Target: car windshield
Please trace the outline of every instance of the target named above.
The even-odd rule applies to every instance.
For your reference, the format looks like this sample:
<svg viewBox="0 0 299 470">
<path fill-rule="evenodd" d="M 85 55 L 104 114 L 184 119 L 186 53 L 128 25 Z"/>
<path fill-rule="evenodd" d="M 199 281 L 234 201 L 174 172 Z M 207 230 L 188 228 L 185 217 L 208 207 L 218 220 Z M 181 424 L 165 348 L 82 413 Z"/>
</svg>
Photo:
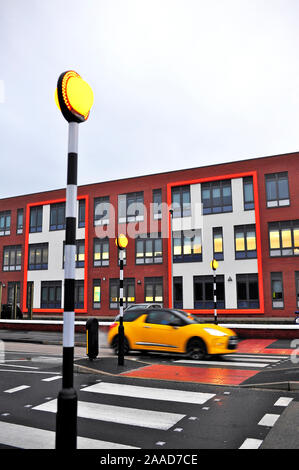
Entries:
<svg viewBox="0 0 299 470">
<path fill-rule="evenodd" d="M 126 322 L 130 322 L 134 321 L 144 313 L 146 312 L 143 310 L 139 310 L 131 309 L 128 311 L 124 312 L 123 317 L 123 321 Z M 115 319 L 115 321 L 119 321 L 120 315 L 121 314 L 118 314 Z"/>
<path fill-rule="evenodd" d="M 126 308 L 125 311 L 136 309 L 145 308 L 159 308 L 160 310 L 161 306 L 158 304 L 134 304 L 136 305 L 131 305 Z"/>
<path fill-rule="evenodd" d="M 200 319 L 193 315 L 188 312 L 186 312 L 182 310 L 175 310 L 171 309 L 173 310 L 171 311 L 178 312 L 183 315 L 192 320 L 194 320 L 195 323 L 202 323 L 202 321 Z"/>
</svg>

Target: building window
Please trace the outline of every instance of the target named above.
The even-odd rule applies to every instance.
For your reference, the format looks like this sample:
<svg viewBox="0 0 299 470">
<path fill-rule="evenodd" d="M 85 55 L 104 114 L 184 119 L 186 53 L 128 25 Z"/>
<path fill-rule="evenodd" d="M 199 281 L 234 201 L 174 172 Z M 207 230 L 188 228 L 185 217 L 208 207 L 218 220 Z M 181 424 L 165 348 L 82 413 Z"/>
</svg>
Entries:
<svg viewBox="0 0 299 470">
<path fill-rule="evenodd" d="M 214 309 L 214 287 L 213 285 L 214 281 L 213 276 L 210 275 L 206 276 L 193 276 L 194 294 L 194 309 Z M 225 308 L 225 298 L 224 279 L 224 275 L 216 275 L 216 286 L 217 308 Z"/>
<path fill-rule="evenodd" d="M 78 268 L 84 268 L 85 260 L 85 240 L 76 240 L 75 262 L 75 267 Z M 63 242 L 63 267 L 64 269 L 65 257 L 65 242 Z"/>
<path fill-rule="evenodd" d="M 118 219 L 119 223 L 133 222 L 144 221 L 144 197 L 143 192 L 133 192 L 135 193 L 123 194 L 118 196 Z"/>
<path fill-rule="evenodd" d="M 234 226 L 235 240 L 235 259 L 255 258 L 257 257 L 256 240 L 256 236 L 255 225 L 244 225 L 240 226 Z"/>
<path fill-rule="evenodd" d="M 288 221 L 272 222 L 268 224 L 269 231 L 270 257 L 278 256 L 299 256 L 299 220 L 294 221 Z"/>
<path fill-rule="evenodd" d="M 187 217 L 191 216 L 191 203 L 190 188 L 190 184 L 185 186 L 180 186 L 172 188 L 172 201 L 173 217 Z"/>
<path fill-rule="evenodd" d="M 272 307 L 275 308 L 284 308 L 283 284 L 282 273 L 280 272 L 272 272 L 271 275 L 271 287 Z"/>
<path fill-rule="evenodd" d="M 162 243 L 162 239 L 158 237 L 159 238 L 151 238 L 148 234 L 148 238 L 137 238 L 135 241 L 135 260 L 136 264 L 154 264 L 163 262 Z"/>
<path fill-rule="evenodd" d="M 156 219 L 161 219 L 162 217 L 162 190 L 160 189 L 157 189 L 153 190 L 153 218 Z"/>
<path fill-rule="evenodd" d="M 94 267 L 105 266 L 109 266 L 109 238 L 105 238 L 101 239 L 98 238 L 94 239 L 94 252 L 93 257 L 94 261 L 93 263 Z"/>
<path fill-rule="evenodd" d="M 50 209 L 50 231 L 55 230 L 61 230 L 65 229 L 66 225 L 65 220 L 65 203 L 61 203 L 57 204 L 51 204 Z"/>
<path fill-rule="evenodd" d="M 27 289 L 26 306 L 29 310 L 32 305 L 33 308 L 34 292 L 34 281 L 27 281 Z"/>
<path fill-rule="evenodd" d="M 135 278 L 128 278 L 124 279 L 123 286 L 123 304 L 124 308 L 128 307 L 131 304 L 135 302 Z M 109 286 L 110 308 L 113 309 L 119 308 L 119 298 L 120 294 L 119 279 L 110 279 Z"/>
<path fill-rule="evenodd" d="M 201 229 L 192 231 L 177 231 L 173 232 L 173 262 L 198 262 L 202 261 L 202 244 Z"/>
<path fill-rule="evenodd" d="M 231 180 L 224 180 L 222 181 L 218 181 L 203 183 L 201 185 L 201 196 L 203 208 L 203 214 L 219 213 L 232 211 L 232 201 Z"/>
<path fill-rule="evenodd" d="M 297 301 L 296 305 L 298 309 L 299 307 L 299 271 L 296 271 L 295 274 L 295 279 L 296 293 L 296 297 Z"/>
<path fill-rule="evenodd" d="M 85 226 L 85 202 L 84 198 L 82 201 L 80 198 L 78 208 L 78 228 L 84 228 Z"/>
<path fill-rule="evenodd" d="M 253 182 L 253 178 L 254 177 L 250 176 L 248 177 L 244 177 L 243 180 L 243 190 L 244 206 L 244 210 L 249 210 L 254 209 L 254 197 Z"/>
<path fill-rule="evenodd" d="M 214 259 L 218 260 L 222 260 L 224 259 L 223 240 L 223 231 L 222 227 L 213 227 L 213 255 Z"/>
<path fill-rule="evenodd" d="M 29 257 L 28 270 L 47 270 L 48 268 L 48 243 L 45 243 L 41 244 L 33 244 L 29 245 Z"/>
<path fill-rule="evenodd" d="M 20 271 L 21 269 L 21 263 L 22 247 L 20 246 L 5 246 L 3 252 L 3 271 Z"/>
<path fill-rule="evenodd" d="M 147 277 L 149 278 L 144 278 L 144 292 L 145 302 L 152 302 L 159 303 L 163 304 L 163 278 L 161 277 Z"/>
<path fill-rule="evenodd" d="M 85 240 L 77 240 L 76 243 L 76 256 L 75 258 L 76 268 L 83 268 L 85 263 Z"/>
<path fill-rule="evenodd" d="M 277 173 L 265 175 L 266 191 L 267 207 L 272 207 L 285 206 L 290 204 L 289 192 L 288 175 L 287 171 L 281 173 Z"/>
<path fill-rule="evenodd" d="M 183 280 L 182 276 L 177 276 L 173 277 L 173 308 L 183 309 Z"/>
<path fill-rule="evenodd" d="M 11 219 L 11 211 L 3 211 L 5 212 L 0 212 L 0 236 L 9 235 L 10 235 Z"/>
<path fill-rule="evenodd" d="M 100 225 L 108 225 L 109 223 L 109 216 L 110 200 L 109 196 L 104 196 L 106 197 L 100 197 L 95 199 L 94 202 L 94 224 L 95 226 Z"/>
<path fill-rule="evenodd" d="M 237 308 L 244 309 L 242 308 L 252 309 L 259 308 L 259 297 L 258 278 L 258 274 L 236 274 L 237 290 Z"/>
<path fill-rule="evenodd" d="M 101 307 L 101 280 L 99 279 L 94 279 L 93 282 L 93 308 L 96 309 L 100 309 Z"/>
<path fill-rule="evenodd" d="M 43 209 L 42 205 L 37 207 L 31 207 L 30 212 L 30 224 L 29 229 L 30 233 L 41 232 L 42 232 L 42 223 Z"/>
<path fill-rule="evenodd" d="M 18 209 L 17 212 L 17 234 L 22 234 L 23 232 L 23 209 Z"/>
<path fill-rule="evenodd" d="M 14 297 L 16 294 L 16 303 L 19 304 L 20 304 L 20 290 L 21 286 L 20 282 L 8 282 L 8 286 L 7 301 L 8 303 L 13 305 L 14 303 Z"/>
<path fill-rule="evenodd" d="M 75 283 L 75 308 L 78 309 L 83 309 L 84 307 L 84 280 L 76 280 Z"/>
<path fill-rule="evenodd" d="M 50 309 L 62 308 L 61 307 L 61 297 L 62 285 L 62 281 L 41 281 L 41 308 Z"/>
</svg>

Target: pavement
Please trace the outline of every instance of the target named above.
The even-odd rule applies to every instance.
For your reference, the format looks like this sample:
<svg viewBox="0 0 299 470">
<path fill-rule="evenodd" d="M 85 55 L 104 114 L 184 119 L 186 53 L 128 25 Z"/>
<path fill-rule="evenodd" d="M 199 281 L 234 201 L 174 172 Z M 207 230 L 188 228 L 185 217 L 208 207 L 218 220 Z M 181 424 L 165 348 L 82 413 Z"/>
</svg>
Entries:
<svg viewBox="0 0 299 470">
<path fill-rule="evenodd" d="M 295 393 L 295 398 L 287 407 L 280 416 L 260 447 L 260 449 L 299 449 L 299 383 L 297 380 L 294 387 L 291 391 Z M 88 357 L 75 360 L 74 367 L 75 372 L 84 373 L 94 373 L 112 375 L 125 375 L 136 370 L 150 365 L 145 356 L 138 356 L 130 358 L 126 357 L 123 365 L 118 365 L 117 356 L 99 356 L 92 361 Z M 0 339 L 9 342 L 20 342 L 42 344 L 47 344 L 62 345 L 62 332 L 23 331 L 5 330 L 0 330 Z M 290 376 L 288 381 L 282 382 L 276 386 L 273 384 L 262 384 L 262 388 L 290 391 L 289 385 L 290 383 Z M 75 346 L 86 347 L 86 335 L 83 333 L 75 333 Z M 100 353 L 102 347 L 107 348 L 106 334 L 99 338 Z M 296 378 L 298 369 L 294 366 L 294 377 Z M 253 383 L 248 385 L 254 388 L 257 386 Z"/>
</svg>

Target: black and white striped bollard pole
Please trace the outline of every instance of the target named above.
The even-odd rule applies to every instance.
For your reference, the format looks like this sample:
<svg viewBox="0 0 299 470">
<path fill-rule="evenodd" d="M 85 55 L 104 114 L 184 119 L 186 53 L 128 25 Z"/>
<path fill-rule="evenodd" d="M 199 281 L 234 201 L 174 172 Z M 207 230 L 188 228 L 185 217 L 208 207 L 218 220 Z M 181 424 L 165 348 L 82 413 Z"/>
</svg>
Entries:
<svg viewBox="0 0 299 470">
<path fill-rule="evenodd" d="M 218 324 L 217 313 L 217 294 L 216 275 L 216 270 L 218 266 L 218 264 L 217 260 L 213 259 L 210 265 L 212 265 L 211 266 L 213 270 L 213 290 L 214 308 L 214 324 Z"/>
<path fill-rule="evenodd" d="M 56 448 L 64 447 L 76 449 L 77 429 L 77 393 L 73 386 L 74 333 L 75 282 L 75 260 L 76 238 L 76 214 L 77 192 L 77 163 L 78 123 L 74 122 L 69 122 L 69 129 L 68 163 L 67 178 L 66 201 L 66 229 L 65 252 L 64 281 L 64 305 L 63 328 L 63 355 L 62 388 L 58 396 L 56 439 Z"/>
<path fill-rule="evenodd" d="M 76 236 L 77 190 L 78 131 L 79 122 L 84 122 L 88 117 L 93 100 L 93 93 L 88 84 L 74 71 L 69 71 L 60 75 L 57 85 L 56 94 L 56 102 L 66 120 L 69 124 L 68 131 L 68 150 L 67 173 L 66 202 L 66 223 L 65 246 L 64 287 L 63 343 L 62 388 L 58 395 L 56 421 L 56 449 L 75 450 L 77 446 L 77 394 L 73 382 L 74 341 L 75 295 L 75 270 Z"/>
<path fill-rule="evenodd" d="M 123 313 L 123 278 L 124 280 L 123 271 L 123 251 L 126 247 L 128 243 L 128 238 L 122 234 L 117 237 L 116 242 L 119 251 L 120 269 L 120 293 L 119 304 L 120 314 L 119 318 L 118 339 L 118 365 L 124 365 L 124 336 Z"/>
</svg>

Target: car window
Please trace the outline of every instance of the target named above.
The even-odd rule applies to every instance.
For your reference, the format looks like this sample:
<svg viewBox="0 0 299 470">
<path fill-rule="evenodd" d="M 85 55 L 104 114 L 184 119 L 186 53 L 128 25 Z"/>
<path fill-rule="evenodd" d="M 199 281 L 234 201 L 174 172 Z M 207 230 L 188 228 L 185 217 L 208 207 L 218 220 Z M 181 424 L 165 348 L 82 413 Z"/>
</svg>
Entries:
<svg viewBox="0 0 299 470">
<path fill-rule="evenodd" d="M 139 311 L 137 311 L 133 309 L 125 312 L 124 311 L 123 320 L 123 321 L 127 322 L 131 322 L 134 321 L 144 313 L 145 312 Z M 115 321 L 119 321 L 119 319 L 120 315 L 118 314 L 115 319 Z"/>
<path fill-rule="evenodd" d="M 156 310 L 158 311 L 153 311 L 149 312 L 145 321 L 145 323 L 160 324 L 168 325 L 174 321 L 178 322 L 178 324 L 184 324 L 183 320 L 181 320 L 178 316 L 171 312 L 167 312 L 162 310 Z"/>
</svg>

